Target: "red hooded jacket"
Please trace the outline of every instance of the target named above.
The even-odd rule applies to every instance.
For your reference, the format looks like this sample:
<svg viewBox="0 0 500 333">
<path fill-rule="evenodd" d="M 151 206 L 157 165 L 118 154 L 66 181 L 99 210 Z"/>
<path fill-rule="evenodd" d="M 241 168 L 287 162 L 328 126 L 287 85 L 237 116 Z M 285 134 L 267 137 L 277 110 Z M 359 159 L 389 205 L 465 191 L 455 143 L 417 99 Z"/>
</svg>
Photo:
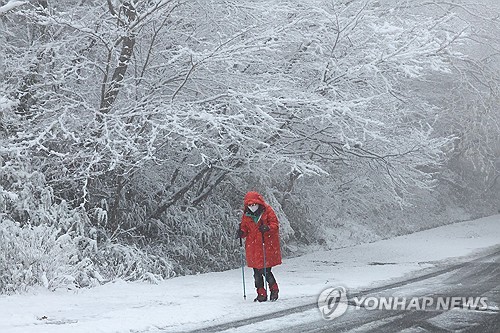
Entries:
<svg viewBox="0 0 500 333">
<path fill-rule="evenodd" d="M 246 238 L 245 246 L 247 263 L 248 267 L 260 269 L 264 268 L 263 238 L 259 226 L 263 224 L 269 226 L 270 230 L 264 233 L 265 255 L 266 262 L 265 267 L 272 267 L 281 264 L 282 260 L 280 248 L 279 235 L 279 223 L 275 213 L 271 207 L 267 204 L 259 193 L 251 191 L 247 193 L 244 199 L 244 210 L 240 227 L 243 232 L 242 238 Z M 260 218 L 257 222 L 246 214 L 248 206 L 253 203 L 257 203 L 263 207 L 263 211 Z"/>
</svg>

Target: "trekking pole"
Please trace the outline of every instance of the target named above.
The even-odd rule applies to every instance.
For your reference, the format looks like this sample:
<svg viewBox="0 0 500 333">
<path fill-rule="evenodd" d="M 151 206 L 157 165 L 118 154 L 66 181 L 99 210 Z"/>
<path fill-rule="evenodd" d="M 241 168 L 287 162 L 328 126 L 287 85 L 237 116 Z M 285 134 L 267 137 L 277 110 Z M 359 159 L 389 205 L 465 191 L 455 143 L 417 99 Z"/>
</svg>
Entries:
<svg viewBox="0 0 500 333">
<path fill-rule="evenodd" d="M 242 248 L 243 246 L 242 238 L 240 236 L 240 248 L 241 262 L 242 276 L 243 288 L 243 292 L 244 300 L 246 300 L 246 293 L 245 284 L 244 267 L 244 261 Z"/>
<path fill-rule="evenodd" d="M 264 284 L 266 292 L 266 296 L 267 294 L 267 277 L 266 262 L 266 258 L 265 243 L 264 232 L 262 232 L 262 239 L 263 257 L 263 261 L 264 279 Z"/>
</svg>

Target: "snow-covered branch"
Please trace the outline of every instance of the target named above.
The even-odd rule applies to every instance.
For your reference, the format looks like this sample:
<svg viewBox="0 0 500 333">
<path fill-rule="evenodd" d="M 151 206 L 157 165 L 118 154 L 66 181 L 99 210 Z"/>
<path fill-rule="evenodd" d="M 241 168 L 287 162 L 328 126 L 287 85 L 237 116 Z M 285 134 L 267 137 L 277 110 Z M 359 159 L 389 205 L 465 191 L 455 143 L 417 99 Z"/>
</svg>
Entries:
<svg viewBox="0 0 500 333">
<path fill-rule="evenodd" d="M 20 6 L 24 5 L 28 3 L 28 1 L 9 1 L 8 3 L 2 6 L 0 6 L 0 16 L 4 15 L 9 11 Z"/>
</svg>

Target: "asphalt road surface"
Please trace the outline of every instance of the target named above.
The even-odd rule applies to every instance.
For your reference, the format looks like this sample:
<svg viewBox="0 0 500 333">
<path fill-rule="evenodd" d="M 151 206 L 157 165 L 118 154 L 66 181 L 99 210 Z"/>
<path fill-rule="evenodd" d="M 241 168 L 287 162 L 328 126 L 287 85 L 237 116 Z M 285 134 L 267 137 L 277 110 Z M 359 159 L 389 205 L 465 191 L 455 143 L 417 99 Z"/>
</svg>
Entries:
<svg viewBox="0 0 500 333">
<path fill-rule="evenodd" d="M 340 317 L 329 320 L 323 319 L 316 304 L 309 304 L 267 315 L 200 329 L 192 332 L 243 332 L 258 331 L 288 333 L 301 332 L 402 332 L 406 333 L 435 332 L 485 332 L 500 333 L 500 313 L 498 307 L 500 303 L 500 249 L 477 259 L 452 265 L 421 276 L 348 295 L 348 310 Z M 374 302 L 355 307 L 363 297 L 383 298 L 396 297 L 409 299 L 416 298 L 421 301 L 432 299 L 433 306 L 428 306 L 423 309 L 402 310 L 401 306 L 391 310 L 374 308 Z M 461 303 L 446 303 L 451 306 L 436 307 L 438 300 L 444 301 L 455 297 L 460 298 L 483 297 L 487 306 L 478 302 L 476 306 L 466 307 Z"/>
<path fill-rule="evenodd" d="M 451 268 L 436 276 L 411 283 L 373 293 L 358 295 L 357 301 L 363 297 L 400 297 L 424 299 L 432 299 L 434 306 L 430 306 L 423 310 L 378 310 L 368 310 L 362 307 L 351 306 L 344 315 L 330 321 L 320 320 L 282 329 L 275 332 L 386 332 L 485 332 L 500 333 L 500 314 L 497 309 L 500 302 L 500 251 L 492 256 L 464 264 L 455 269 Z M 469 308 L 464 308 L 463 304 L 453 307 L 447 302 L 447 310 L 436 306 L 438 298 L 445 302 L 453 297 L 465 298 L 485 296 L 488 308 L 481 307 Z M 350 296 L 350 304 L 356 305 Z"/>
</svg>

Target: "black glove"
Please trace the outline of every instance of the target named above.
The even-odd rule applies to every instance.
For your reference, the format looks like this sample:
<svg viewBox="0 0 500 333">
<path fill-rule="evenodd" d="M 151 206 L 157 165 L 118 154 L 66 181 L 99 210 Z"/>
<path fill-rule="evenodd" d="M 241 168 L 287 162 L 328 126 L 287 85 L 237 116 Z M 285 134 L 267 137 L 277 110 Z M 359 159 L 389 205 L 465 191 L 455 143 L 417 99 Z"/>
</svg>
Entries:
<svg viewBox="0 0 500 333">
<path fill-rule="evenodd" d="M 259 226 L 259 230 L 263 233 L 269 231 L 270 229 L 268 225 L 263 224 Z"/>
<path fill-rule="evenodd" d="M 239 227 L 236 234 L 236 239 L 241 238 L 242 238 L 243 234 L 244 234 L 243 229 L 242 231 Z"/>
</svg>

